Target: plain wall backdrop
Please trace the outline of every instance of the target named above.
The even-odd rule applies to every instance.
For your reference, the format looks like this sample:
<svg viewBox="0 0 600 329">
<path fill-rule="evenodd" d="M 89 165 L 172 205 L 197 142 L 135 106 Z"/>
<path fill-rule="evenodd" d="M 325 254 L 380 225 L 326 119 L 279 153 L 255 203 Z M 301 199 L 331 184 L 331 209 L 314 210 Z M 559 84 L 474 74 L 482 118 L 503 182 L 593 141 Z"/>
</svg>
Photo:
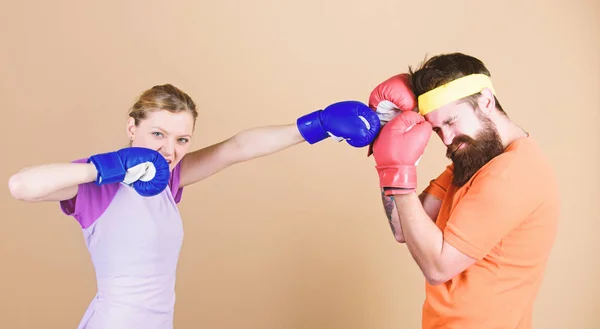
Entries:
<svg viewBox="0 0 600 329">
<path fill-rule="evenodd" d="M 373 87 L 388 77 L 420 64 L 426 56 L 458 51 L 479 57 L 490 68 L 499 100 L 513 120 L 531 133 L 554 162 L 562 192 L 562 214 L 559 233 L 535 308 L 534 328 L 552 329 L 600 329 L 599 235 L 599 180 L 600 3 L 596 0 L 552 1 L 346 1 L 336 0 L 274 1 L 127 1 L 4 1 L 0 7 L 0 91 L 2 122 L 0 176 L 6 185 L 10 176 L 24 166 L 66 161 L 123 147 L 127 143 L 125 128 L 127 110 L 142 91 L 157 84 L 172 83 L 191 95 L 200 109 L 193 148 L 207 146 L 253 126 L 293 123 L 299 116 L 341 100 L 354 99 L 366 102 Z M 366 149 L 357 149 L 330 139 L 315 145 L 302 144 L 269 157 L 239 164 L 185 189 L 181 205 L 185 234 L 177 281 L 175 328 L 314 329 L 419 328 L 425 281 L 406 247 L 394 241 L 382 208 L 373 158 L 366 158 Z M 0 328 L 75 328 L 96 291 L 93 269 L 78 223 L 61 212 L 57 203 L 30 204 L 12 199 L 6 186 L 0 190 Z M 434 134 L 418 169 L 420 190 L 448 164 L 442 142 Z"/>
</svg>

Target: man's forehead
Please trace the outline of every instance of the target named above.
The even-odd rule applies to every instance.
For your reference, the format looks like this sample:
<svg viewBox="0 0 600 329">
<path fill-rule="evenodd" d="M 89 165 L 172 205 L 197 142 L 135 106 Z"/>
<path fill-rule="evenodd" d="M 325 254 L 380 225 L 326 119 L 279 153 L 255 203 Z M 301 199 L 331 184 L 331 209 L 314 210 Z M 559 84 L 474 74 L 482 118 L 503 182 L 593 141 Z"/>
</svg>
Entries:
<svg viewBox="0 0 600 329">
<path fill-rule="evenodd" d="M 449 117 L 450 109 L 445 106 L 440 108 L 439 108 L 425 115 L 425 119 L 432 124 L 437 125 L 435 124 L 440 124 L 444 121 Z"/>
<path fill-rule="evenodd" d="M 457 114 L 457 113 L 461 108 L 460 103 L 453 102 L 453 103 L 445 105 L 433 111 L 426 114 L 425 119 L 434 125 L 437 124 L 441 125 L 446 121 L 450 119 Z"/>
</svg>

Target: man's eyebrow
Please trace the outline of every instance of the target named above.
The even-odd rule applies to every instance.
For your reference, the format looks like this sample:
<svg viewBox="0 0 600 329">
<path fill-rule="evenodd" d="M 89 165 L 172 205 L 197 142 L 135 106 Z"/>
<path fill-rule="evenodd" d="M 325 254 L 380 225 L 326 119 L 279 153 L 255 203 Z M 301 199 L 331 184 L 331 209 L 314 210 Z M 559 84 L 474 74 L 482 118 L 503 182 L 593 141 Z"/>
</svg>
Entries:
<svg viewBox="0 0 600 329">
<path fill-rule="evenodd" d="M 443 124 L 447 124 L 445 125 L 452 123 L 450 122 L 457 118 L 457 115 L 451 115 L 450 117 L 443 121 Z"/>
<path fill-rule="evenodd" d="M 443 121 L 442 123 L 443 125 L 447 125 L 450 124 L 451 121 L 457 117 L 455 116 L 450 116 L 450 117 Z M 439 129 L 440 127 L 436 125 L 433 125 L 432 123 L 432 129 Z"/>
</svg>

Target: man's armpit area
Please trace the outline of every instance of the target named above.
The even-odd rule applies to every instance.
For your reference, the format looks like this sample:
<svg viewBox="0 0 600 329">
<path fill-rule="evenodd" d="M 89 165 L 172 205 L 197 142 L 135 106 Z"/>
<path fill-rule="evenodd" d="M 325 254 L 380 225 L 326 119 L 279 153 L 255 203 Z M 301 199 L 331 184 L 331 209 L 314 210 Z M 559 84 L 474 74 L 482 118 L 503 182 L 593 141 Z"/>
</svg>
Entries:
<svg viewBox="0 0 600 329">
<path fill-rule="evenodd" d="M 422 194 L 424 194 L 432 196 L 440 200 L 443 200 L 445 196 L 446 192 L 446 190 L 438 185 L 434 183 L 432 183 L 423 190 Z"/>
<path fill-rule="evenodd" d="M 419 197 L 424 210 L 427 214 L 434 222 L 436 221 L 440 211 L 442 203 L 442 200 L 434 195 L 423 192 Z"/>
<path fill-rule="evenodd" d="M 453 227 L 449 222 L 444 231 L 444 241 L 450 244 L 458 250 L 468 256 L 477 260 L 483 259 L 487 254 L 482 250 L 469 243 L 468 239 L 459 231 Z"/>
</svg>

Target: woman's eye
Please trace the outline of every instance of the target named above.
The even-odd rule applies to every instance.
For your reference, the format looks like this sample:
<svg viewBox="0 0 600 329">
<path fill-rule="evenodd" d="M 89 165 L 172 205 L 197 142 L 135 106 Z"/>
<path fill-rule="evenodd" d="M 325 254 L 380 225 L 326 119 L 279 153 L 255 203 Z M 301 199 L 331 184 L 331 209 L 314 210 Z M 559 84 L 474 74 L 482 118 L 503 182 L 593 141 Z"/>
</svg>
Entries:
<svg viewBox="0 0 600 329">
<path fill-rule="evenodd" d="M 157 137 L 162 137 L 162 133 L 158 132 L 153 132 L 152 134 L 156 136 Z"/>
<path fill-rule="evenodd" d="M 185 138 L 181 138 L 178 140 L 182 143 L 187 143 L 189 140 Z"/>
</svg>

